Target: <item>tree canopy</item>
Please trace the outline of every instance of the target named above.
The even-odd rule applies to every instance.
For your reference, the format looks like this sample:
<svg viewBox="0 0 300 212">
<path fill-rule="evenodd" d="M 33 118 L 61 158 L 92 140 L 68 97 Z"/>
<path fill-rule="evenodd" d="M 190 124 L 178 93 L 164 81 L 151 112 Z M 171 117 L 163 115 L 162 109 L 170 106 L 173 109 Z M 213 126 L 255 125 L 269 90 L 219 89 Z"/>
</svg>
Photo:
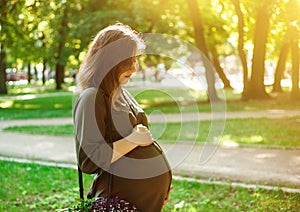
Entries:
<svg viewBox="0 0 300 212">
<path fill-rule="evenodd" d="M 267 61 L 277 64 L 274 86 L 280 87 L 280 81 L 287 70 L 285 64 L 289 61 L 291 69 L 289 72 L 293 79 L 293 98 L 299 99 L 299 40 L 299 21 L 300 0 L 268 0 L 264 1 L 256 0 L 156 0 L 131 1 L 123 0 L 116 1 L 108 0 L 51 0 L 47 1 L 37 0 L 1 0 L 1 33 L 0 40 L 1 44 L 0 93 L 6 93 L 6 68 L 14 68 L 21 70 L 27 70 L 33 67 L 43 71 L 43 76 L 46 69 L 55 72 L 57 89 L 61 88 L 66 70 L 77 69 L 84 56 L 88 46 L 93 37 L 99 29 L 118 21 L 128 25 L 140 32 L 163 33 L 175 36 L 196 45 L 203 51 L 203 43 L 207 49 L 207 55 L 212 62 L 224 84 L 230 87 L 230 83 L 224 71 L 227 65 L 224 61 L 225 57 L 232 55 L 237 57 L 238 64 L 235 69 L 244 73 L 244 99 L 267 98 L 264 78 Z M 195 8 L 200 12 L 192 13 Z M 200 21 L 201 25 L 197 25 L 195 21 Z M 287 55 L 291 51 L 291 58 Z"/>
</svg>

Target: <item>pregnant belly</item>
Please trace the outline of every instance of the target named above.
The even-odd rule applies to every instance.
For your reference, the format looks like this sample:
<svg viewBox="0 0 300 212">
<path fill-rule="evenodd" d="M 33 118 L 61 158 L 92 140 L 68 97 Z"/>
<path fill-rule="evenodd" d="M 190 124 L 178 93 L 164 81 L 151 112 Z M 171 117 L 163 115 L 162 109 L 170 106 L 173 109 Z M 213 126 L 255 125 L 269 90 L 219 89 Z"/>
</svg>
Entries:
<svg viewBox="0 0 300 212">
<path fill-rule="evenodd" d="M 144 147 L 138 147 L 133 150 L 121 158 L 111 166 L 111 170 L 110 170 L 113 174 L 117 176 L 122 177 L 133 179 L 141 179 L 154 177 L 159 176 L 171 171 L 170 167 L 166 158 L 162 151 L 157 143 Z"/>
</svg>

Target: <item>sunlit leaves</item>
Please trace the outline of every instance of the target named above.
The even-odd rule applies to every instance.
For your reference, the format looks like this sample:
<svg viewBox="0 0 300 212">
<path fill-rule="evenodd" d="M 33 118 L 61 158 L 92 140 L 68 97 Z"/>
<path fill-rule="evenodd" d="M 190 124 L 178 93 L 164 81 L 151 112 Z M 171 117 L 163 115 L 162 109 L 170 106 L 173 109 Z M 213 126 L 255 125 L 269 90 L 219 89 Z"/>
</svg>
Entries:
<svg viewBox="0 0 300 212">
<path fill-rule="evenodd" d="M 65 61 L 66 68 L 75 68 L 80 62 L 79 55 L 83 55 L 88 45 L 98 30 L 109 24 L 119 21 L 130 25 L 135 29 L 142 32 L 165 33 L 176 36 L 194 44 L 193 29 L 187 4 L 185 0 L 134 0 L 130 1 L 126 0 L 113 1 L 109 0 L 51 0 L 47 1 L 27 0 L 7 1 L 6 9 L 8 15 L 5 27 L 8 31 L 4 33 L 1 25 L 1 40 L 6 40 L 8 57 L 7 62 L 9 66 L 17 66 L 16 61 L 20 58 L 23 67 L 28 63 L 36 65 L 45 59 L 52 70 L 57 62 L 54 56 L 58 54 L 58 41 L 65 40 L 61 54 Z M 269 3 L 272 10 L 270 33 L 268 37 L 268 59 L 276 58 L 278 46 L 285 38 L 284 34 L 289 24 L 296 23 L 299 27 L 300 0 L 239 0 L 245 23 L 243 39 L 245 43 L 245 52 L 251 52 L 253 47 L 253 39 L 257 10 L 264 4 Z M 238 32 L 237 28 L 238 20 L 231 0 L 198 0 L 199 8 L 203 16 L 205 38 L 208 44 L 216 47 L 221 57 L 230 54 L 236 54 Z M 65 18 L 66 26 L 61 28 L 63 12 L 67 8 L 67 14 Z"/>
</svg>

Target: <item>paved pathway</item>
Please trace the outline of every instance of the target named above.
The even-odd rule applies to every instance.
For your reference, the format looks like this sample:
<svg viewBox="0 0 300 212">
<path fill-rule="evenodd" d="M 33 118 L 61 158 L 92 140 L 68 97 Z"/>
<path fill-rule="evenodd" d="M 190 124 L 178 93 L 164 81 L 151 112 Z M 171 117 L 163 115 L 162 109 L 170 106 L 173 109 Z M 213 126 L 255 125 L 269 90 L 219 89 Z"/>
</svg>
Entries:
<svg viewBox="0 0 300 212">
<path fill-rule="evenodd" d="M 198 176 L 208 178 L 225 179 L 233 181 L 240 181 L 252 183 L 283 185 L 293 185 L 300 189 L 300 149 L 262 148 L 238 147 L 211 146 L 183 142 L 179 142 L 175 145 L 161 143 L 164 148 L 173 168 L 174 174 L 179 174 L 188 175 L 193 177 Z M 72 136 L 62 136 L 32 135 L 0 131 L 0 155 L 24 158 L 47 160 L 57 162 L 76 163 L 74 141 Z M 41 125 L 64 124 L 72 123 L 72 118 L 61 118 L 57 119 L 40 119 L 16 121 L 0 121 L 0 128 L 15 125 Z M 300 114 L 299 111 L 256 111 L 258 112 L 245 113 L 241 112 L 233 113 L 226 113 L 227 118 L 261 117 L 266 116 L 271 117 L 296 116 Z M 181 117 L 174 114 L 167 115 L 163 117 L 158 114 L 150 116 L 151 122 L 172 121 L 184 120 L 182 121 L 194 120 L 195 114 L 190 113 Z M 202 119 L 209 119 L 211 114 L 199 114 Z M 206 157 L 210 159 L 205 162 Z"/>
</svg>

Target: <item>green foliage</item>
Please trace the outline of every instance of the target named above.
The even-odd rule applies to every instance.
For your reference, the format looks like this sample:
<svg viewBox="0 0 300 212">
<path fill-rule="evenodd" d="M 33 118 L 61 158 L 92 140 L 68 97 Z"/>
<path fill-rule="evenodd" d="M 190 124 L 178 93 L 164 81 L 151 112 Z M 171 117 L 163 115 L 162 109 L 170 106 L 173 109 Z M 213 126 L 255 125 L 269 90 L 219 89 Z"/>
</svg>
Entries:
<svg viewBox="0 0 300 212">
<path fill-rule="evenodd" d="M 177 35 L 181 38 L 194 43 L 193 30 L 186 1 L 180 0 L 173 1 L 169 0 L 145 1 L 113 1 L 103 0 L 99 1 L 91 0 L 83 0 L 61 1 L 57 0 L 45 1 L 23 1 L 6 1 L 5 8 L 8 12 L 5 24 L 5 33 L 8 45 L 6 46 L 9 60 L 6 63 L 16 67 L 18 62 L 23 66 L 29 63 L 35 64 L 45 60 L 52 69 L 58 58 L 64 61 L 58 61 L 66 65 L 66 61 L 70 67 L 78 67 L 79 55 L 81 52 L 86 50 L 88 44 L 98 30 L 109 24 L 119 21 L 129 24 L 134 28 L 142 32 L 148 32 L 167 33 L 171 35 Z M 199 3 L 199 8 L 202 13 L 205 27 L 205 36 L 209 45 L 218 44 L 220 55 L 225 55 L 237 48 L 237 47 L 230 37 L 237 33 L 237 21 L 235 18 L 235 12 L 231 1 L 214 1 L 200 0 Z M 295 19 L 296 9 L 300 5 L 293 1 L 289 3 L 278 1 L 274 10 L 273 20 L 274 30 L 277 24 L 283 24 L 282 19 L 286 20 Z M 260 5 L 259 1 L 240 1 L 245 17 L 250 17 L 253 19 L 245 21 L 245 28 L 247 33 L 245 42 L 251 41 L 254 27 L 253 20 L 256 12 Z M 59 52 L 58 44 L 63 40 L 63 47 L 62 52 Z M 277 35 L 273 33 L 274 39 L 281 39 Z M 34 46 L 34 51 L 27 50 Z M 62 23 L 63 18 L 66 23 L 64 26 Z M 70 62 L 71 58 L 77 62 Z M 232 44 L 233 49 L 228 50 Z"/>
<path fill-rule="evenodd" d="M 76 211 L 85 212 L 89 212 L 91 207 L 91 203 L 96 199 L 88 199 L 86 200 L 80 200 L 80 202 L 76 205 L 68 208 L 68 210 L 69 212 Z"/>
<path fill-rule="evenodd" d="M 1 35 L 0 39 L 2 51 L 6 53 L 6 57 L 1 57 L 2 62 L 6 63 L 7 68 L 16 68 L 22 71 L 27 64 L 37 65 L 40 70 L 43 63 L 52 71 L 58 63 L 66 69 L 77 69 L 90 42 L 97 32 L 102 28 L 117 21 L 130 25 L 139 32 L 166 33 L 195 44 L 194 31 L 191 21 L 190 12 L 185 0 L 146 0 L 140 1 L 134 0 L 130 1 L 124 0 L 115 1 L 105 0 L 98 1 L 94 0 L 79 0 L 63 1 L 59 0 L 41 1 L 27 1 L 23 0 L 15 1 L 2 0 L 1 9 Z M 197 0 L 203 21 L 205 41 L 211 50 L 213 46 L 221 58 L 229 55 L 236 55 L 238 31 L 237 26 L 238 22 L 232 1 L 228 0 L 223 1 L 213 0 Z M 272 11 L 271 24 L 267 48 L 267 59 L 274 61 L 278 56 L 278 48 L 283 41 L 285 31 L 292 23 L 299 27 L 298 9 L 300 5 L 298 0 L 283 1 L 269 0 L 268 11 Z M 245 20 L 244 32 L 245 54 L 250 55 L 253 49 L 253 35 L 255 27 L 257 11 L 263 6 L 263 1 L 254 0 L 239 0 Z M 158 60 L 169 63 L 163 60 Z"/>
</svg>

